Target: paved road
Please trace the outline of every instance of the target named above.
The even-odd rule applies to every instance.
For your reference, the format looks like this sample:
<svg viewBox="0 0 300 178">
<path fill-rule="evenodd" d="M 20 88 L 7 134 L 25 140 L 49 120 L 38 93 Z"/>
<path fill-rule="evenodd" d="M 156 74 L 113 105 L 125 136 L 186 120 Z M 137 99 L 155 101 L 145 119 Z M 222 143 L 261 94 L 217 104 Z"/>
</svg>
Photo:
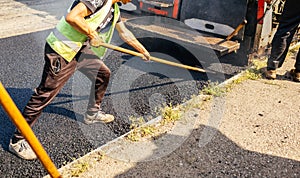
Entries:
<svg viewBox="0 0 300 178">
<path fill-rule="evenodd" d="M 1 24 L 0 29 L 0 38 L 7 37 L 14 35 L 22 34 L 44 30 L 51 28 L 56 24 L 61 15 L 63 15 L 68 4 L 70 1 L 66 0 L 62 1 L 49 0 L 43 1 L 25 0 L 27 1 L 17 0 L 13 1 L 7 0 L 0 0 L 1 5 L 0 10 L 1 8 L 0 17 L 1 15 L 0 24 Z"/>
<path fill-rule="evenodd" d="M 112 70 L 112 78 L 102 106 L 105 111 L 116 115 L 116 121 L 108 126 L 100 125 L 87 126 L 81 123 L 86 106 L 90 82 L 78 72 L 73 76 L 53 102 L 46 108 L 38 121 L 33 128 L 37 136 L 53 161 L 59 167 L 87 153 L 101 145 L 123 134 L 129 130 L 129 116 L 142 116 L 148 120 L 156 116 L 156 107 L 169 102 L 176 104 L 181 103 L 194 94 L 198 94 L 198 90 L 207 82 L 207 75 L 155 63 L 146 63 L 137 58 L 112 51 L 105 62 Z M 63 13 L 61 9 L 68 1 L 59 1 L 49 0 L 45 2 L 29 1 L 7 1 L 1 0 L 1 4 L 9 11 L 0 11 L 7 12 L 11 18 L 3 18 L 0 22 L 1 32 L 0 47 L 1 51 L 0 68 L 0 80 L 8 91 L 20 110 L 22 110 L 35 88 L 39 83 L 43 65 L 43 54 L 44 40 L 59 17 Z M 0 112 L 0 174 L 6 177 L 40 177 L 47 174 L 39 161 L 24 161 L 9 153 L 8 148 L 9 140 L 15 128 L 1 107 Z M 228 75 L 223 76 L 230 77 L 241 68 L 228 67 Z M 151 53 L 155 55 L 177 61 L 175 59 L 162 53 Z M 17 13 L 10 13 L 17 7 Z"/>
</svg>

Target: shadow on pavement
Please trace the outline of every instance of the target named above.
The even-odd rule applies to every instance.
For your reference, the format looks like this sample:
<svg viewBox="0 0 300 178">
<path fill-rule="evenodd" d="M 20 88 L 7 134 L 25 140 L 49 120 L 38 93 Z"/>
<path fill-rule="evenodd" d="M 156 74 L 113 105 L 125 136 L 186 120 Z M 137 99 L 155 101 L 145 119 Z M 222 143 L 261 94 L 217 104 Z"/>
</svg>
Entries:
<svg viewBox="0 0 300 178">
<path fill-rule="evenodd" d="M 57 98 L 64 98 L 62 102 L 56 100 L 46 107 L 43 111 L 43 113 L 53 113 L 59 115 L 61 115 L 76 121 L 76 117 L 73 111 L 67 108 L 60 106 L 61 104 L 63 105 L 67 103 L 72 103 L 72 96 L 68 94 L 59 94 L 58 93 Z M 10 119 L 1 106 L 0 113 L 0 120 L 1 124 L 0 127 L 0 137 L 1 135 L 0 144 L 5 150 L 9 150 L 8 149 L 9 140 L 15 129 L 15 127 Z M 27 89 L 25 88 L 21 89 L 15 88 L 7 88 L 7 90 L 13 100 L 21 112 L 30 98 L 30 97 L 33 92 L 31 89 Z M 80 97 L 77 99 L 80 100 Z"/>
<path fill-rule="evenodd" d="M 200 128 L 194 130 L 186 141 L 177 149 L 169 155 L 155 160 L 137 163 L 135 167 L 123 173 L 114 177 L 299 177 L 300 169 L 300 162 L 295 160 L 270 155 L 247 150 L 239 146 L 220 132 L 213 128 L 201 125 Z M 199 139 L 204 128 L 209 129 L 216 134 L 209 143 L 202 147 L 199 147 Z M 158 150 L 154 150 L 155 153 Z"/>
</svg>

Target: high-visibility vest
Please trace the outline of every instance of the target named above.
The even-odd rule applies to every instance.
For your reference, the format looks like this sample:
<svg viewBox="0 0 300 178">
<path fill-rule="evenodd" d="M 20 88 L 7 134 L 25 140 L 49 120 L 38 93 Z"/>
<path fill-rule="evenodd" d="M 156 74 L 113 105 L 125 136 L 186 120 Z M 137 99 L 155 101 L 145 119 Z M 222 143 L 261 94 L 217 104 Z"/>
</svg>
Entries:
<svg viewBox="0 0 300 178">
<path fill-rule="evenodd" d="M 69 62 L 72 60 L 79 51 L 88 37 L 74 29 L 70 24 L 65 21 L 65 17 L 62 17 L 56 27 L 49 35 L 46 39 L 47 43 L 51 46 L 51 48 Z M 92 30 L 96 30 L 102 22 L 103 23 L 109 12 L 110 14 L 112 0 L 108 0 L 103 7 L 94 14 L 91 15 L 90 18 L 86 19 L 85 20 Z M 107 43 L 110 43 L 115 27 L 120 15 L 120 11 L 116 2 L 114 5 L 114 18 L 110 28 L 107 32 L 103 33 L 99 33 L 100 37 L 102 37 L 103 41 Z M 92 51 L 100 58 L 104 56 L 107 49 L 103 47 L 91 47 Z"/>
</svg>

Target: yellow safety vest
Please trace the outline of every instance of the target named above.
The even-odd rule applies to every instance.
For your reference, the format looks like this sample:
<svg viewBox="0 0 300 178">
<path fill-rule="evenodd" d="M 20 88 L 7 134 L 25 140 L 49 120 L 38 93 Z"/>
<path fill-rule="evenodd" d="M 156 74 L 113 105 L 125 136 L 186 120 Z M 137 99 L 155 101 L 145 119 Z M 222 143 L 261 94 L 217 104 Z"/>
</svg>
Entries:
<svg viewBox="0 0 300 178">
<path fill-rule="evenodd" d="M 83 43 L 87 40 L 87 36 L 79 32 L 75 29 L 68 23 L 65 21 L 65 17 L 62 17 L 56 27 L 49 35 L 46 40 L 51 47 L 56 52 L 69 62 L 72 60 L 79 51 L 83 45 Z M 104 6 L 98 11 L 89 18 L 85 20 L 92 30 L 96 30 L 98 27 L 104 20 L 107 15 L 111 9 L 112 0 L 108 0 Z M 120 12 L 118 5 L 115 2 L 114 7 L 114 18 L 112 24 L 110 28 L 107 32 L 103 33 L 98 33 L 106 43 L 110 43 L 116 24 L 119 18 Z M 103 47 L 97 47 L 99 48 L 92 47 L 93 52 L 100 58 L 104 56 L 107 49 Z"/>
</svg>

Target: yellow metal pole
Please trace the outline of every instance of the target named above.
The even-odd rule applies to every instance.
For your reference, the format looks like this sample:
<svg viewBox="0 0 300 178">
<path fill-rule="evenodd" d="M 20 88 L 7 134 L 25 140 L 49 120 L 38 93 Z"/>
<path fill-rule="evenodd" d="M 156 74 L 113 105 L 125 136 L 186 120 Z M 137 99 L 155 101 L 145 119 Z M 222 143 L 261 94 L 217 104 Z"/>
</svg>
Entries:
<svg viewBox="0 0 300 178">
<path fill-rule="evenodd" d="M 190 66 L 177 63 L 169 61 L 155 57 L 152 56 L 151 55 L 150 60 L 161 63 L 165 64 L 182 68 L 186 69 L 193 70 L 200 72 L 205 72 L 205 70 L 200 68 Z M 132 55 L 140 57 L 143 57 L 143 54 L 127 49 L 113 45 L 106 43 L 102 43 L 101 46 L 103 46 L 103 47 L 118 51 Z"/>
<path fill-rule="evenodd" d="M 61 176 L 54 164 L 34 134 L 32 130 L 11 98 L 4 87 L 3 86 L 1 82 L 0 83 L 0 103 L 13 122 L 24 137 L 28 142 L 45 168 L 51 176 L 51 177 L 56 178 L 61 178 Z"/>
</svg>

